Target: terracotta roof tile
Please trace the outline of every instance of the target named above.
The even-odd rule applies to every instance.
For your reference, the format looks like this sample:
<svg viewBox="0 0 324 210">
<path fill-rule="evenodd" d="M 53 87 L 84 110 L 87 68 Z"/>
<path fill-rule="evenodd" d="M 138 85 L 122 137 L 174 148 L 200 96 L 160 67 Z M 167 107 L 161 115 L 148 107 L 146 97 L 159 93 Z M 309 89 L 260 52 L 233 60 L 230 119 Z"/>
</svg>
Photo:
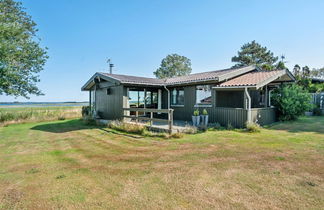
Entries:
<svg viewBox="0 0 324 210">
<path fill-rule="evenodd" d="M 274 71 L 264 71 L 252 72 L 242 75 L 222 83 L 217 87 L 243 86 L 255 86 L 283 72 L 282 70 L 276 70 Z"/>
</svg>

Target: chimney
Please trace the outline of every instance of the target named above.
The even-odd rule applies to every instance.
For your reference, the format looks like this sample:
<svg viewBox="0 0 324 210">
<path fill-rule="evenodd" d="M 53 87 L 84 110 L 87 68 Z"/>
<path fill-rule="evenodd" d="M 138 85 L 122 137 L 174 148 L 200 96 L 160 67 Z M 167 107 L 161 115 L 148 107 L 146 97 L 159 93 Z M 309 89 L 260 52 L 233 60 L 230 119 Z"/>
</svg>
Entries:
<svg viewBox="0 0 324 210">
<path fill-rule="evenodd" d="M 111 59 L 108 59 L 107 62 L 109 65 L 109 73 L 112 74 L 112 69 L 114 66 L 115 65 L 111 63 Z"/>
</svg>

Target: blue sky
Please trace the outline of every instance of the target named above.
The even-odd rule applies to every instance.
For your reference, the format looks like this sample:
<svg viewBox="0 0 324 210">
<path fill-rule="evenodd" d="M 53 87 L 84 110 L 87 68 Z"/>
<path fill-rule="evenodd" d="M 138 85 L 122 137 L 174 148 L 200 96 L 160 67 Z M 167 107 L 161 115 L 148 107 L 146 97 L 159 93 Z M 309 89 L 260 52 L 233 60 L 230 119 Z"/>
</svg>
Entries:
<svg viewBox="0 0 324 210">
<path fill-rule="evenodd" d="M 167 54 L 176 53 L 186 56 L 191 59 L 193 72 L 199 72 L 232 67 L 231 57 L 235 55 L 242 44 L 254 40 L 267 47 L 277 55 L 285 54 L 287 62 L 287 66 L 291 69 L 296 63 L 316 68 L 324 66 L 324 1 L 275 0 L 271 1 L 251 0 L 228 0 L 224 1 L 208 0 L 193 1 L 185 0 L 92 0 L 57 0 L 53 1 L 35 0 L 22 0 L 23 4 L 38 26 L 38 35 L 42 39 L 41 44 L 49 48 L 48 53 L 50 57 L 43 71 L 40 75 L 41 81 L 38 85 L 46 96 L 31 96 L 30 101 L 79 101 L 88 100 L 88 93 L 80 91 L 81 86 L 97 71 L 108 71 L 106 59 L 110 57 L 115 65 L 114 73 L 153 77 L 153 73 L 158 67 L 161 61 Z M 28 101 L 23 98 L 0 96 L 0 101 Z"/>
</svg>

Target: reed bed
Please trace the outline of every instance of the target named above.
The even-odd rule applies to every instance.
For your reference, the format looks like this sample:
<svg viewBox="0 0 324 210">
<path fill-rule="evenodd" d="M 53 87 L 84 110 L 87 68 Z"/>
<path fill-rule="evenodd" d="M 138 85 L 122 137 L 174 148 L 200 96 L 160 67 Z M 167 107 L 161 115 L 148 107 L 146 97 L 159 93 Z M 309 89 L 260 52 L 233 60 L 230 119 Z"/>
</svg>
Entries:
<svg viewBox="0 0 324 210">
<path fill-rule="evenodd" d="M 32 108 L 22 108 L 24 109 L 18 108 L 20 109 L 14 108 L 3 108 L 5 109 L 0 108 L 0 126 L 4 126 L 4 125 L 20 123 L 29 122 L 37 122 L 57 120 L 63 120 L 68 119 L 77 118 L 81 117 L 81 107 L 34 107 Z"/>
</svg>

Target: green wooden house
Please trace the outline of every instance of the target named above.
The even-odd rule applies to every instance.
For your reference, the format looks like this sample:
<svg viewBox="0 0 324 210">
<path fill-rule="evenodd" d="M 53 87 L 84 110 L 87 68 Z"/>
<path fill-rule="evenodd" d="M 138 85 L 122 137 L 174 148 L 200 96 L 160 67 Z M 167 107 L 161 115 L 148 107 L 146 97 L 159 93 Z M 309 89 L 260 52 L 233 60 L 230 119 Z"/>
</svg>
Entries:
<svg viewBox="0 0 324 210">
<path fill-rule="evenodd" d="M 161 110 L 163 111 L 154 113 L 154 118 L 163 118 L 167 117 L 163 110 L 173 109 L 172 119 L 190 122 L 193 112 L 197 109 L 201 111 L 205 109 L 208 111 L 210 123 L 214 123 L 218 122 L 222 125 L 230 124 L 235 127 L 243 127 L 247 121 L 257 122 L 261 125 L 269 124 L 276 121 L 276 110 L 272 105 L 270 100 L 271 92 L 281 84 L 296 81 L 293 76 L 288 70 L 263 71 L 254 66 L 245 66 L 247 67 L 233 68 L 199 73 L 165 79 L 160 79 L 134 76 L 103 73 L 97 72 L 88 80 L 82 88 L 82 91 L 89 91 L 89 97 L 90 105 L 98 117 L 109 120 L 124 119 L 125 116 L 132 116 L 136 114 L 143 116 L 147 115 L 147 110 Z M 140 113 L 131 111 L 129 108 L 139 108 L 143 110 Z"/>
</svg>

